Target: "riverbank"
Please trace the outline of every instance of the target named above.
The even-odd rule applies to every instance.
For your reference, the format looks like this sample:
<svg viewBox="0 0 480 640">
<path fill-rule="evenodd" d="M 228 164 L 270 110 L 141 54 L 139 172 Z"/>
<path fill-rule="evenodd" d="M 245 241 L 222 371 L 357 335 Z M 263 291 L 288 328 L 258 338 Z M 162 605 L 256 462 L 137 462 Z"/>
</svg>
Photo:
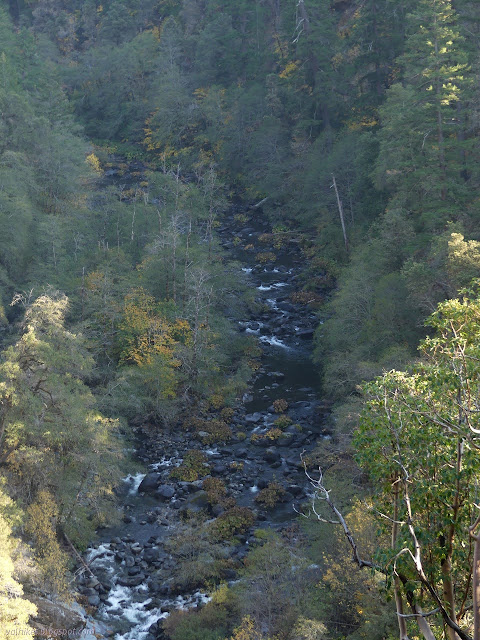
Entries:
<svg viewBox="0 0 480 640">
<path fill-rule="evenodd" d="M 288 241 L 279 244 L 260 211 L 232 207 L 218 229 L 218 235 L 230 261 L 254 292 L 255 302 L 249 316 L 238 322 L 238 331 L 249 335 L 257 350 L 257 366 L 249 390 L 238 405 L 227 413 L 211 408 L 193 421 L 190 430 L 180 430 L 180 425 L 166 432 L 151 425 L 139 425 L 134 429 L 137 443 L 136 457 L 145 467 L 145 473 L 135 473 L 126 477 L 120 495 L 124 513 L 121 525 L 101 532 L 100 544 L 88 551 L 85 558 L 95 577 L 86 574 L 78 580 L 79 590 L 108 634 L 120 640 L 152 640 L 163 637 L 162 621 L 172 610 L 203 606 L 208 600 L 204 582 L 235 581 L 255 538 L 255 530 L 259 527 L 280 530 L 289 525 L 296 516 L 294 508 L 310 498 L 301 456 L 310 453 L 323 438 L 330 438 L 329 405 L 322 400 L 318 374 L 310 359 L 317 316 L 308 305 L 294 302 L 303 259 L 297 242 Z M 219 523 L 232 529 L 227 537 L 200 533 L 186 560 L 175 546 L 175 540 L 191 533 L 192 528 L 214 531 Z M 185 565 L 198 566 L 202 555 L 210 547 L 210 557 L 204 557 L 205 575 L 185 575 Z M 186 476 L 182 470 L 192 468 L 192 455 L 196 460 L 195 478 Z M 215 439 L 218 423 L 225 424 L 229 431 Z M 220 494 L 212 498 L 212 485 Z M 239 514 L 246 522 L 237 523 Z"/>
</svg>

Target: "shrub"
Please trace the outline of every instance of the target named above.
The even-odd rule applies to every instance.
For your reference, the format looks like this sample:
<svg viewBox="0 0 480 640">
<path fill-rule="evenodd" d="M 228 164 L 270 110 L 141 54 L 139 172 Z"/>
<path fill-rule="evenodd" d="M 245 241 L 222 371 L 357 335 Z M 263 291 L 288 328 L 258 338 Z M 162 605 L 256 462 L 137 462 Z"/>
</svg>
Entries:
<svg viewBox="0 0 480 640">
<path fill-rule="evenodd" d="M 223 545 L 213 543 L 209 536 L 209 532 L 200 519 L 196 520 L 182 527 L 177 528 L 175 536 L 170 537 L 166 542 L 165 546 L 168 552 L 172 554 L 176 562 L 172 574 L 174 588 L 182 590 L 189 590 L 197 588 L 202 588 L 206 585 L 219 580 L 225 565 L 225 557 Z"/>
<path fill-rule="evenodd" d="M 187 482 L 192 482 L 206 475 L 206 468 L 205 464 L 207 459 L 204 453 L 198 450 L 191 450 L 187 452 L 181 465 L 171 471 L 170 476 L 172 478 Z"/>
<path fill-rule="evenodd" d="M 293 421 L 289 416 L 285 415 L 280 415 L 275 421 L 275 426 L 280 429 L 284 429 L 291 425 Z"/>
<path fill-rule="evenodd" d="M 282 430 L 274 427 L 262 434 L 254 433 L 251 437 L 251 442 L 254 444 L 267 440 L 275 441 L 282 436 L 283 433 Z"/>
<path fill-rule="evenodd" d="M 224 396 L 220 393 L 215 393 L 208 399 L 210 407 L 216 410 L 218 410 L 223 406 L 225 401 Z"/>
<path fill-rule="evenodd" d="M 211 535 L 216 540 L 230 540 L 236 535 L 246 532 L 255 522 L 255 517 L 252 511 L 246 507 L 235 506 L 229 509 L 219 516 L 210 526 Z"/>
<path fill-rule="evenodd" d="M 201 439 L 204 444 L 211 444 L 217 442 L 226 442 L 232 438 L 232 432 L 229 426 L 223 420 L 212 420 L 210 421 L 202 421 L 197 428 L 196 426 L 197 433 L 202 433 Z"/>
<path fill-rule="evenodd" d="M 255 255 L 255 261 L 261 264 L 265 264 L 269 262 L 274 262 L 276 259 L 276 255 L 272 252 L 261 252 Z"/>
<path fill-rule="evenodd" d="M 32 539 L 34 543 L 36 561 L 44 579 L 47 590 L 65 597 L 68 593 L 68 586 L 66 577 L 68 564 L 68 556 L 61 548 L 56 535 L 56 526 L 58 518 L 58 508 L 51 494 L 46 491 L 40 491 L 35 502 L 28 507 L 27 513 L 26 532 Z"/>
<path fill-rule="evenodd" d="M 207 495 L 208 502 L 212 505 L 219 505 L 226 508 L 232 508 L 235 504 L 235 500 L 231 497 L 227 497 L 227 488 L 223 479 L 210 477 L 204 480 L 202 486 Z"/>
<path fill-rule="evenodd" d="M 314 292 L 310 291 L 296 291 L 291 294 L 290 298 L 294 304 L 301 304 L 305 305 L 310 304 L 321 304 L 324 300 L 323 296 Z"/>
<path fill-rule="evenodd" d="M 284 413 L 288 408 L 288 402 L 284 399 L 280 398 L 282 399 L 276 399 L 273 403 L 273 405 L 275 413 Z"/>
<path fill-rule="evenodd" d="M 264 507 L 270 509 L 274 508 L 279 501 L 281 500 L 285 493 L 285 489 L 281 485 L 276 482 L 271 482 L 268 486 L 260 491 L 255 498 L 255 501 Z"/>
<path fill-rule="evenodd" d="M 167 637 L 173 640 L 222 640 L 227 636 L 232 620 L 236 618 L 237 603 L 235 594 L 223 583 L 212 593 L 211 600 L 199 610 L 192 609 L 187 611 L 183 610 L 172 612 L 163 622 L 163 629 Z"/>
<path fill-rule="evenodd" d="M 221 410 L 220 415 L 221 417 L 224 421 L 229 422 L 232 420 L 234 413 L 234 409 L 230 407 L 225 407 Z"/>
<path fill-rule="evenodd" d="M 272 242 L 273 240 L 273 235 L 269 233 L 263 233 L 265 234 L 261 234 L 258 239 L 262 244 L 268 244 Z"/>
</svg>

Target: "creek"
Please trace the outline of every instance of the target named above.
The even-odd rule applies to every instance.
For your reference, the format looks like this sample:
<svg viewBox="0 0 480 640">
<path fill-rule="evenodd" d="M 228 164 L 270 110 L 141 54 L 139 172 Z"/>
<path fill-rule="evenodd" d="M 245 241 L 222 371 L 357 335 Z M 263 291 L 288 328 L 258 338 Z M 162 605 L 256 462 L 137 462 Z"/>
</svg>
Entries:
<svg viewBox="0 0 480 640">
<path fill-rule="evenodd" d="M 289 241 L 275 250 L 258 239 L 271 230 L 259 210 L 231 207 L 217 232 L 228 259 L 239 266 L 240 274 L 255 291 L 256 311 L 238 323 L 238 331 L 255 336 L 261 349 L 260 366 L 253 377 L 249 390 L 236 407 L 232 422 L 241 429 L 245 437 L 236 437 L 226 445 L 204 446 L 190 433 L 163 433 L 147 437 L 141 427 L 137 429 L 137 457 L 145 466 L 144 473 L 133 473 L 125 478 L 120 493 L 124 514 L 122 524 L 99 532 L 99 542 L 85 553 L 85 559 L 93 574 L 84 573 L 79 579 L 78 588 L 94 612 L 95 623 L 99 632 L 116 640 L 153 640 L 162 638 L 161 621 L 173 610 L 202 606 L 209 599 L 193 579 L 180 585 L 173 580 L 178 561 L 168 544 L 177 536 L 185 512 L 207 513 L 210 518 L 220 515 L 221 509 L 212 509 L 206 501 L 201 481 L 181 482 L 170 478 L 171 469 L 180 464 L 188 449 L 201 449 L 207 457 L 210 476 L 222 479 L 238 505 L 255 511 L 257 526 L 279 529 L 288 525 L 296 516 L 293 506 L 305 501 L 309 495 L 300 455 L 313 449 L 322 438 L 329 438 L 327 405 L 322 401 L 318 373 L 311 361 L 313 331 L 318 320 L 308 306 L 292 302 L 291 294 L 300 287 L 297 283 L 302 266 L 302 258 L 297 244 Z M 254 538 L 253 528 L 244 535 L 237 536 L 235 542 L 224 545 L 223 553 L 232 560 L 234 567 L 240 566 Z M 286 492 L 275 509 L 263 510 L 255 501 L 256 495 L 272 481 L 282 484 Z M 273 426 L 279 414 L 274 411 L 273 402 L 280 397 L 288 403 L 286 414 L 292 421 L 277 441 L 264 436 Z M 256 253 L 274 250 L 276 260 L 258 265 Z M 225 571 L 222 579 L 227 582 L 237 580 L 237 572 L 234 568 Z"/>
</svg>

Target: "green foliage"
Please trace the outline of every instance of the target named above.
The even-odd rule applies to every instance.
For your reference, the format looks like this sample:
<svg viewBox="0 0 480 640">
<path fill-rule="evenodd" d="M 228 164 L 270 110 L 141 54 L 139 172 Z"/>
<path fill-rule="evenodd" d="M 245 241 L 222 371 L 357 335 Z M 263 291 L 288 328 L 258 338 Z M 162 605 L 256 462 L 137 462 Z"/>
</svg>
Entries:
<svg viewBox="0 0 480 640">
<path fill-rule="evenodd" d="M 84 382 L 91 370 L 93 363 L 85 348 L 83 337 L 65 329 L 64 324 L 68 303 L 67 297 L 53 291 L 38 298 L 27 306 L 22 336 L 15 345 L 6 349 L 0 369 L 0 447 L 3 464 L 7 465 L 14 478 L 11 488 L 17 496 L 29 500 L 35 497 L 38 491 L 47 490 L 53 494 L 58 510 L 59 524 L 80 544 L 86 543 L 111 502 L 111 488 L 118 479 L 120 452 L 113 433 L 117 424 L 97 414 L 93 395 Z"/>
<path fill-rule="evenodd" d="M 215 540 L 231 540 L 236 535 L 244 533 L 252 526 L 255 521 L 255 517 L 252 511 L 245 507 L 235 506 L 222 513 L 210 526 L 210 531 L 211 537 Z"/>
<path fill-rule="evenodd" d="M 222 420 L 213 419 L 211 420 L 197 420 L 195 426 L 196 431 L 204 444 L 212 444 L 218 442 L 228 442 L 232 437 L 232 429 Z"/>
<path fill-rule="evenodd" d="M 173 576 L 176 589 L 191 590 L 197 588 L 204 588 L 208 583 L 217 582 L 226 563 L 224 550 L 221 544 L 213 543 L 208 528 L 195 521 L 192 526 L 188 525 L 178 529 L 176 535 L 169 539 L 167 546 L 169 550 L 175 558 L 177 564 Z"/>
<path fill-rule="evenodd" d="M 236 601 L 233 593 L 226 585 L 222 585 L 212 593 L 211 599 L 199 612 L 191 611 L 174 612 L 163 622 L 163 627 L 168 637 L 172 640 L 222 640 L 227 634 L 236 616 Z"/>
<path fill-rule="evenodd" d="M 289 416 L 285 415 L 281 415 L 277 418 L 276 418 L 274 423 L 276 427 L 280 429 L 284 429 L 291 425 L 293 421 Z"/>
<path fill-rule="evenodd" d="M 12 535 L 11 527 L 4 513 L 4 503 L 9 501 L 3 491 L 0 494 L 1 511 L 0 516 L 0 639 L 5 640 L 19 628 L 23 629 L 26 633 L 33 632 L 29 624 L 29 617 L 36 615 L 36 608 L 33 604 L 23 597 L 23 590 L 16 577 L 15 558 L 18 541 Z"/>
<path fill-rule="evenodd" d="M 360 426 L 355 438 L 359 462 L 368 472 L 377 489 L 372 499 L 376 510 L 383 513 L 395 513 L 394 519 L 402 523 L 395 534 L 393 545 L 380 547 L 378 559 L 390 575 L 389 561 L 402 549 L 417 549 L 422 569 L 433 586 L 441 593 L 440 584 L 451 585 L 457 594 L 468 594 L 470 587 L 471 558 L 468 551 L 473 500 L 479 467 L 476 446 L 478 415 L 472 403 L 478 392 L 478 335 L 480 304 L 477 284 L 474 289 L 461 291 L 461 298 L 441 303 L 427 322 L 436 333 L 422 342 L 420 349 L 422 360 L 409 372 L 391 371 L 365 386 L 366 406 Z M 421 581 L 419 564 L 412 564 L 410 555 L 402 554 L 395 562 L 397 572 L 411 582 L 410 589 L 418 601 L 428 600 L 428 595 L 419 589 Z M 443 594 L 445 606 L 456 612 L 457 606 L 446 588 Z M 386 533 L 389 526 L 383 518 L 379 524 Z"/>
<path fill-rule="evenodd" d="M 206 491 L 208 499 L 211 504 L 221 504 L 224 502 L 227 492 L 227 488 L 223 479 L 210 477 L 211 478 L 206 478 L 203 482 L 203 489 Z"/>
<path fill-rule="evenodd" d="M 204 453 L 198 450 L 189 450 L 185 455 L 181 465 L 172 470 L 170 474 L 171 477 L 182 481 L 192 482 L 206 475 L 208 471 L 207 459 Z"/>
<path fill-rule="evenodd" d="M 256 495 L 255 500 L 258 504 L 268 509 L 272 509 L 280 502 L 282 498 L 285 493 L 285 489 L 281 485 L 276 482 L 270 482 L 268 486 L 263 489 Z"/>
<path fill-rule="evenodd" d="M 32 538 L 36 554 L 36 562 L 44 578 L 47 591 L 65 597 L 67 593 L 67 578 L 68 556 L 61 548 L 57 539 L 56 529 L 58 522 L 58 508 L 51 494 L 46 491 L 40 491 L 35 501 L 28 507 L 27 514 L 26 533 Z"/>
<path fill-rule="evenodd" d="M 67 292 L 71 303 L 67 325 L 53 315 L 35 326 L 28 313 L 22 337 L 12 335 L 2 366 L 2 463 L 9 469 L 15 498 L 32 501 L 42 489 L 52 494 L 60 526 L 85 541 L 109 502 L 108 490 L 116 476 L 115 416 L 138 418 L 146 415 L 162 424 L 173 423 L 181 405 L 210 397 L 217 409 L 233 402 L 258 366 L 258 347 L 237 339 L 224 317 L 240 312 L 241 288 L 225 268 L 214 230 L 226 205 L 226 190 L 248 201 L 268 200 L 254 214 L 270 218 L 273 250 L 284 252 L 286 238 L 298 242 L 309 264 L 291 301 L 319 309 L 324 321 L 316 333 L 316 356 L 323 369 L 326 394 L 344 403 L 334 411 L 345 447 L 358 413 L 358 385 L 393 368 L 406 367 L 425 332 L 421 321 L 440 302 L 479 275 L 478 194 L 480 183 L 477 136 L 479 103 L 477 42 L 480 31 L 477 7 L 473 0 L 435 1 L 298 2 L 295 12 L 288 3 L 237 1 L 109 0 L 101 4 L 91 1 L 33 0 L 10 5 L 18 27 L 14 31 L 5 8 L 0 13 L 0 320 L 2 327 L 19 316 L 18 308 L 8 308 L 13 292 L 49 283 Z M 441 390 L 454 413 L 447 383 L 429 380 L 427 399 L 415 375 L 427 375 L 422 364 L 416 373 L 387 378 L 383 388 L 410 396 L 423 408 Z M 89 136 L 101 139 L 111 152 L 150 162 L 157 170 L 148 174 L 104 153 L 99 167 L 72 116 L 73 111 Z M 434 467 L 448 487 L 451 446 L 440 433 L 438 458 L 419 455 L 413 479 Z M 407 428 L 403 447 L 431 444 L 436 430 L 413 413 L 413 400 L 405 400 L 413 425 L 422 425 L 423 436 Z M 284 618 L 283 626 L 292 637 L 323 636 L 324 629 L 308 611 L 299 622 Z M 229 414 L 205 423 L 204 442 L 225 441 L 230 438 Z M 208 469 L 194 453 L 175 473 L 186 480 L 202 477 Z M 258 621 L 244 616 L 233 636 L 239 639 L 260 635 Z M 277 260 L 266 241 L 264 249 L 248 244 L 261 266 Z M 343 208 L 349 252 L 345 252 L 333 176 Z M 288 421 L 283 415 L 267 436 L 274 443 Z M 434 502 L 430 536 L 446 507 Z M 357 619 L 359 637 L 377 633 L 382 625 L 366 627 Z M 113 180 L 100 172 L 102 167 L 116 172 L 115 187 L 104 187 Z M 144 301 L 124 297 L 142 289 Z M 421 513 L 430 513 L 416 494 Z M 430 556 L 437 572 L 438 550 Z M 190 620 L 183 633 L 196 633 Z M 238 215 L 237 222 L 247 224 L 248 216 Z M 225 637 L 234 631 L 219 624 Z M 278 630 L 267 624 L 269 637 Z"/>
<path fill-rule="evenodd" d="M 275 413 L 284 413 L 288 408 L 288 402 L 284 399 L 276 399 L 273 403 L 273 405 Z"/>
<path fill-rule="evenodd" d="M 245 567 L 242 573 L 243 581 L 236 587 L 240 604 L 240 611 L 251 617 L 255 627 L 262 630 L 270 637 L 274 637 L 278 634 L 284 637 L 290 637 L 298 616 L 302 611 L 309 585 L 307 574 L 309 561 L 302 555 L 302 550 L 277 534 L 270 531 L 265 540 L 255 545 L 245 560 Z M 257 636 L 244 636 L 248 638 Z"/>
<path fill-rule="evenodd" d="M 413 212 L 428 229 L 439 229 L 446 221 L 459 219 L 458 205 L 466 196 L 462 180 L 457 177 L 461 170 L 459 150 L 464 146 L 458 139 L 456 130 L 450 126 L 453 110 L 462 99 L 470 78 L 470 73 L 457 24 L 456 15 L 449 0 L 441 0 L 434 3 L 420 1 L 407 19 L 408 36 L 403 56 L 397 61 L 403 68 L 405 82 L 394 84 L 388 91 L 386 103 L 381 109 L 382 127 L 376 172 L 377 178 L 393 191 L 392 203 L 406 212 Z"/>
</svg>

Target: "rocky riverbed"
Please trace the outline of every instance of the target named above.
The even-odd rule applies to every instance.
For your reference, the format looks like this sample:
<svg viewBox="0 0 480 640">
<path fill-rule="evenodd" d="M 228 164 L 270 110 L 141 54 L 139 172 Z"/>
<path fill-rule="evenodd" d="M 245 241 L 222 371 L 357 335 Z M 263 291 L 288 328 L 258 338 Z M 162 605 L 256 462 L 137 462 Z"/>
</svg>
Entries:
<svg viewBox="0 0 480 640">
<path fill-rule="evenodd" d="M 189 450 L 201 451 L 205 475 L 224 481 L 227 499 L 254 512 L 255 524 L 230 542 L 217 546 L 216 552 L 228 559 L 222 573 L 223 581 L 234 580 L 252 541 L 254 526 L 283 528 L 296 516 L 293 506 L 308 499 L 308 488 L 300 455 L 314 448 L 321 439 L 330 437 L 327 419 L 329 408 L 321 399 L 318 377 L 310 359 L 316 317 L 307 305 L 292 301 L 302 263 L 297 244 L 289 242 L 274 249 L 265 244 L 265 236 L 270 230 L 258 211 L 238 213 L 238 209 L 226 218 L 219 230 L 221 242 L 231 259 L 239 265 L 243 276 L 255 291 L 256 310 L 238 324 L 238 330 L 255 336 L 261 349 L 260 364 L 249 389 L 229 420 L 236 426 L 233 438 L 225 444 L 202 445 L 202 432 L 156 432 L 142 426 L 136 428 L 138 446 L 136 454 L 146 471 L 126 477 L 120 491 L 124 514 L 121 525 L 102 532 L 101 543 L 87 552 L 85 559 L 91 571 L 83 573 L 78 582 L 79 590 L 93 611 L 100 633 L 121 640 L 154 640 L 162 637 L 162 620 L 174 609 L 202 606 L 209 599 L 192 576 L 188 581 L 175 579 L 178 560 L 171 543 L 178 535 L 186 516 L 201 514 L 212 521 L 223 514 L 227 507 L 211 503 L 201 479 L 190 482 L 173 479 L 171 471 L 182 463 Z M 275 507 L 267 510 L 255 500 L 259 493 L 272 483 L 282 488 Z M 276 256 L 265 263 L 259 262 L 258 252 L 270 252 Z M 280 414 L 285 422 L 279 436 L 277 422 Z M 213 410 L 204 419 L 208 422 L 219 418 Z"/>
</svg>

